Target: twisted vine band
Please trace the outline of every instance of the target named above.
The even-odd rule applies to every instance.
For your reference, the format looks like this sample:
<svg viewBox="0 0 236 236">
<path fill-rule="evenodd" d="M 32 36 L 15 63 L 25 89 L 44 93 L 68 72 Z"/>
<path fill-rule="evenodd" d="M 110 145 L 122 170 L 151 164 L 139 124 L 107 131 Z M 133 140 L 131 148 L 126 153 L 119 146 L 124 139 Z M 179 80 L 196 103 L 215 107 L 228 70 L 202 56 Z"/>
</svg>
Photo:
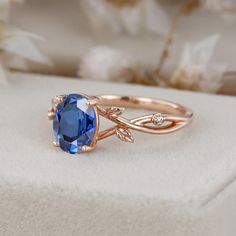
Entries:
<svg viewBox="0 0 236 236">
<path fill-rule="evenodd" d="M 135 142 L 130 130 L 134 130 L 151 134 L 167 134 L 178 130 L 184 127 L 190 123 L 192 119 L 193 113 L 187 108 L 178 104 L 162 100 L 157 100 L 149 98 L 126 96 L 116 96 L 112 95 L 96 96 L 88 96 L 83 94 L 57 95 L 52 101 L 52 106 L 49 110 L 48 115 L 49 119 L 53 120 L 53 128 L 56 140 L 54 144 L 61 147 L 65 151 L 72 154 L 90 151 L 94 149 L 98 141 L 113 135 L 116 135 L 120 140 L 128 142 Z M 149 110 L 150 114 L 145 115 L 129 119 L 124 117 L 123 113 L 126 108 L 131 108 Z M 114 126 L 102 131 L 100 129 L 100 117 L 103 117 L 113 122 Z"/>
</svg>

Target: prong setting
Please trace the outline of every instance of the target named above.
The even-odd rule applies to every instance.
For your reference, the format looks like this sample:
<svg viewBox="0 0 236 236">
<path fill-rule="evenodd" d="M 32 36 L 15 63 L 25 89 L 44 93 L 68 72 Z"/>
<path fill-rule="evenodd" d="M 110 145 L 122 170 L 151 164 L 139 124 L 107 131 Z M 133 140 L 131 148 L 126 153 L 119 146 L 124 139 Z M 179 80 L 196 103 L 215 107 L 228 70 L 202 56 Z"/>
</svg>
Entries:
<svg viewBox="0 0 236 236">
<path fill-rule="evenodd" d="M 90 96 L 89 98 L 88 96 L 87 102 L 89 106 L 94 105 L 96 105 L 98 103 L 99 99 L 98 97 L 94 96 Z"/>
<path fill-rule="evenodd" d="M 56 96 L 56 97 L 52 99 L 52 110 L 55 111 L 59 103 L 63 102 L 64 98 L 65 100 L 66 95 L 60 95 Z"/>
<path fill-rule="evenodd" d="M 59 143 L 57 141 L 53 141 L 53 146 L 58 147 L 59 147 Z"/>
<path fill-rule="evenodd" d="M 83 153 L 92 151 L 93 149 L 94 151 L 94 147 L 85 145 L 82 147 L 82 151 Z"/>
<path fill-rule="evenodd" d="M 51 107 L 48 111 L 48 118 L 49 120 L 53 120 L 54 116 L 54 112 L 52 108 Z"/>
</svg>

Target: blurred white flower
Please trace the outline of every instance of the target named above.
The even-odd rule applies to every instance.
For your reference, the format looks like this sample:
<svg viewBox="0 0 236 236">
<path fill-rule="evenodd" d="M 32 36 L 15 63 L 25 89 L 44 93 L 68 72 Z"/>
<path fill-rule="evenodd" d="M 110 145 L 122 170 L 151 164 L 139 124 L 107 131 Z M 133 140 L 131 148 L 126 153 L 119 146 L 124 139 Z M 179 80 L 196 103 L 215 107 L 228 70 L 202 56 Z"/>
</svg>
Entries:
<svg viewBox="0 0 236 236">
<path fill-rule="evenodd" d="M 35 41 L 43 41 L 43 39 L 37 35 L 32 33 L 16 29 L 17 28 L 10 27 L 6 27 L 1 34 L 0 41 L 0 49 L 6 52 L 17 55 L 26 59 L 34 61 L 39 63 L 46 64 L 51 64 L 51 62 L 48 57 L 47 57 L 43 54 L 41 52 L 37 47 L 34 42 Z"/>
<path fill-rule="evenodd" d="M 101 47 L 96 47 L 90 50 L 90 52 L 85 56 L 80 64 L 78 75 L 83 78 L 87 79 L 100 80 L 107 80 L 126 81 L 130 79 L 129 76 L 131 75 L 130 71 L 136 67 L 135 63 L 131 60 L 129 56 L 122 52 L 118 50 L 103 46 L 99 46 Z"/>
<path fill-rule="evenodd" d="M 21 3 L 24 0 L 0 0 L 0 84 L 6 84 L 7 82 L 8 66 L 9 64 L 13 65 L 14 63 L 15 68 L 28 69 L 27 61 L 29 60 L 45 64 L 52 65 L 52 62 L 43 54 L 40 51 L 36 46 L 34 42 L 36 40 L 43 40 L 38 36 L 28 32 L 22 31 L 12 26 L 7 23 L 9 18 L 10 8 L 10 4 L 13 2 Z"/>
<path fill-rule="evenodd" d="M 204 10 L 205 9 L 219 14 L 225 19 L 230 20 L 234 20 L 236 16 L 236 2 L 232 0 L 201 0 L 201 4 Z"/>
<path fill-rule="evenodd" d="M 155 0 L 142 0 L 136 1 L 132 4 L 128 4 L 129 1 L 125 2 L 124 0 L 121 5 L 122 6 L 117 6 L 117 3 L 112 3 L 112 1 L 104 0 L 82 0 L 81 3 L 87 15 L 95 29 L 107 28 L 108 26 L 115 33 L 120 33 L 124 31 L 132 34 L 136 34 L 142 32 L 149 32 L 164 35 L 169 27 L 169 22 L 167 17 L 165 13 L 159 3 Z"/>
<path fill-rule="evenodd" d="M 19 30 L 3 22 L 0 22 L 0 65 L 1 63 L 0 70 L 0 75 L 6 75 L 7 68 L 8 66 L 8 62 L 12 63 L 17 64 L 25 69 L 27 68 L 27 62 L 24 60 L 29 60 L 44 64 L 53 65 L 49 58 L 42 54 L 33 41 L 38 40 L 43 40 L 38 36 L 31 33 Z M 1 82 L 6 84 L 7 79 L 2 77 Z"/>
<path fill-rule="evenodd" d="M 203 40 L 195 44 L 187 43 L 182 54 L 181 60 L 178 68 L 173 74 L 170 82 L 173 87 L 179 88 L 199 91 L 216 93 L 220 88 L 222 84 L 222 80 L 223 74 L 226 68 L 226 65 L 219 65 L 210 63 L 213 54 L 217 43 L 219 39 L 219 35 L 214 35 Z"/>
</svg>

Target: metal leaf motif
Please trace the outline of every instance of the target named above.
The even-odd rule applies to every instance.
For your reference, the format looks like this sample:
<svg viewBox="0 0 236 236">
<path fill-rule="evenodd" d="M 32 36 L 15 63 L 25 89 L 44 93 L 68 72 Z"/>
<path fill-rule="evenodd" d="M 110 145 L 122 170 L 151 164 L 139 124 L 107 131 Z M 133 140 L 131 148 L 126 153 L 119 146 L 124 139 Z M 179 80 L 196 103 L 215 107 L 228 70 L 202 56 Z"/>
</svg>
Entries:
<svg viewBox="0 0 236 236">
<path fill-rule="evenodd" d="M 115 107 L 111 107 L 106 110 L 106 111 L 108 115 L 109 116 L 113 117 L 117 117 L 121 115 L 123 113 L 124 109 L 125 108 Z"/>
<path fill-rule="evenodd" d="M 134 141 L 134 140 L 129 130 L 124 128 L 119 128 L 116 130 L 116 134 L 119 139 L 126 142 L 130 142 L 133 143 Z"/>
</svg>

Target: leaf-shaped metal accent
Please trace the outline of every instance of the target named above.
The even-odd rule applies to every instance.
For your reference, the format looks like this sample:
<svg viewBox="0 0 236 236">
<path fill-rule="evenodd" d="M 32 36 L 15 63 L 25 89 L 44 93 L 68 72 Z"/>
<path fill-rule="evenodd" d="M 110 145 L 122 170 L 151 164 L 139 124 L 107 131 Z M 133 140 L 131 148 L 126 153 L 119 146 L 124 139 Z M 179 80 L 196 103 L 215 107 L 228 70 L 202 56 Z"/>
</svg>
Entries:
<svg viewBox="0 0 236 236">
<path fill-rule="evenodd" d="M 134 141 L 134 140 L 129 130 L 124 128 L 117 128 L 116 133 L 117 137 L 121 140 L 126 142 L 130 142 L 133 143 Z"/>
<path fill-rule="evenodd" d="M 115 107 L 111 107 L 106 110 L 106 111 L 108 115 L 109 116 L 113 117 L 117 117 L 121 115 L 123 113 L 124 109 L 125 108 Z"/>
</svg>

